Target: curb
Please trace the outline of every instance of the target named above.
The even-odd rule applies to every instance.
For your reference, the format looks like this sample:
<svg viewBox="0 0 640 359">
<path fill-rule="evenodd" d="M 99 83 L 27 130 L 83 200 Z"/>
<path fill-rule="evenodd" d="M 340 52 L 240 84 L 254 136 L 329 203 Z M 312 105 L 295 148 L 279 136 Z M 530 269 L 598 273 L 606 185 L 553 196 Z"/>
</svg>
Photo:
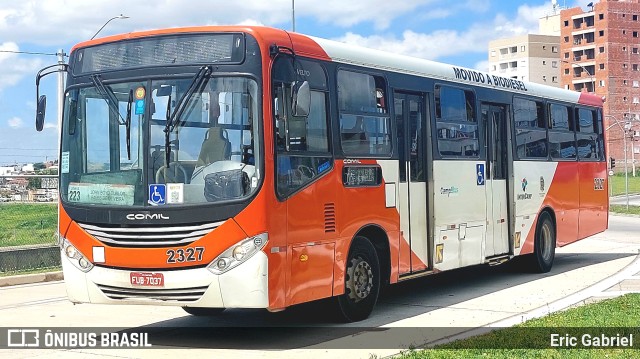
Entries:
<svg viewBox="0 0 640 359">
<path fill-rule="evenodd" d="M 19 275 L 6 277 L 0 277 L 0 287 L 3 287 L 19 285 L 39 283 L 43 282 L 58 281 L 63 280 L 63 274 L 61 270 L 56 272 L 50 272 L 34 274 Z"/>
<path fill-rule="evenodd" d="M 543 306 L 488 324 L 482 327 L 475 328 L 447 337 L 423 344 L 420 348 L 430 348 L 437 345 L 446 344 L 455 341 L 489 333 L 500 328 L 511 327 L 529 320 L 543 317 L 552 313 L 564 310 L 588 299 L 593 298 L 595 293 L 600 293 L 620 282 L 630 275 L 640 272 L 640 251 L 634 260 L 626 266 L 611 276 L 577 292 Z"/>
</svg>

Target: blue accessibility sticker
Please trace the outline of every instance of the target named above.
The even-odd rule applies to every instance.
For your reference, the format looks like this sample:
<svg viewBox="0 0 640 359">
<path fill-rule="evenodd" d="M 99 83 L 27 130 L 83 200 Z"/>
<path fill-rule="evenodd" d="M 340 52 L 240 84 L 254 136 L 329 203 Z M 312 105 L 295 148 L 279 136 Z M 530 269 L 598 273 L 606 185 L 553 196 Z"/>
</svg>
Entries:
<svg viewBox="0 0 640 359">
<path fill-rule="evenodd" d="M 477 185 L 480 186 L 481 186 L 485 185 L 485 165 L 483 164 L 478 164 L 476 165 Z"/>
<path fill-rule="evenodd" d="M 149 184 L 149 195 L 148 200 L 149 204 L 154 205 L 164 205 L 166 202 L 166 184 Z"/>
</svg>

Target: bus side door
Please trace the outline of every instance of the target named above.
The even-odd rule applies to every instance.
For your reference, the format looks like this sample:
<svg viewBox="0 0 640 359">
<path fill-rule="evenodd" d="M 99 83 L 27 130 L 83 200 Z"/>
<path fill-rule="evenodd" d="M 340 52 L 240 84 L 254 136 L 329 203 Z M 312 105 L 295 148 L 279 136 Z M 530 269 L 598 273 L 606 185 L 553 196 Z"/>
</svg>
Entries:
<svg viewBox="0 0 640 359">
<path fill-rule="evenodd" d="M 427 110 L 425 96 L 415 94 L 395 92 L 394 97 L 394 106 L 398 140 L 398 150 L 400 159 L 399 168 L 399 186 L 398 206 L 400 217 L 401 240 L 409 245 L 400 245 L 400 263 L 409 264 L 410 272 L 415 272 L 425 270 L 429 267 L 429 250 L 427 226 L 427 173 L 426 144 Z"/>
<path fill-rule="evenodd" d="M 486 185 L 485 183 L 487 226 L 485 252 L 486 258 L 509 253 L 509 222 L 507 186 L 508 168 L 507 114 L 507 107 L 502 105 L 482 103 L 481 108 L 482 120 L 484 125 L 487 150 L 486 171 Z"/>
</svg>

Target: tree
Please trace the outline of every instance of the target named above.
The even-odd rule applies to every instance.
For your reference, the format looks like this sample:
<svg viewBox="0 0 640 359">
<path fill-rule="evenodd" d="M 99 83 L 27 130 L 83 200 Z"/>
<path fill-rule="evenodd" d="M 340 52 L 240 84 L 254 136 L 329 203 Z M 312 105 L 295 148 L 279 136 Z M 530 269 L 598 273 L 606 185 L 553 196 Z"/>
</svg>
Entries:
<svg viewBox="0 0 640 359">
<path fill-rule="evenodd" d="M 27 189 L 36 190 L 34 189 L 39 189 L 41 186 L 41 178 L 34 177 L 30 177 L 28 180 L 28 181 Z"/>
</svg>

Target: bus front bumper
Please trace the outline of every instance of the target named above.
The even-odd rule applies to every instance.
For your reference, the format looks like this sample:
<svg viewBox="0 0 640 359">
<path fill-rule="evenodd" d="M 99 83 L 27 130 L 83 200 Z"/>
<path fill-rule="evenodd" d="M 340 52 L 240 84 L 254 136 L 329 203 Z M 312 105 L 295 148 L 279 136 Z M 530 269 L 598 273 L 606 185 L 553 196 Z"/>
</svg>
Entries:
<svg viewBox="0 0 640 359">
<path fill-rule="evenodd" d="M 70 300 L 75 303 L 128 304 L 179 306 L 219 308 L 268 308 L 268 265 L 266 253 L 259 251 L 245 262 L 220 275 L 214 274 L 205 268 L 163 271 L 125 270 L 95 266 L 87 273 L 82 272 L 71 263 L 69 258 L 62 253 L 62 263 L 67 293 Z M 161 274 L 164 286 L 136 286 L 131 284 L 131 273 L 146 272 L 158 278 Z"/>
</svg>

